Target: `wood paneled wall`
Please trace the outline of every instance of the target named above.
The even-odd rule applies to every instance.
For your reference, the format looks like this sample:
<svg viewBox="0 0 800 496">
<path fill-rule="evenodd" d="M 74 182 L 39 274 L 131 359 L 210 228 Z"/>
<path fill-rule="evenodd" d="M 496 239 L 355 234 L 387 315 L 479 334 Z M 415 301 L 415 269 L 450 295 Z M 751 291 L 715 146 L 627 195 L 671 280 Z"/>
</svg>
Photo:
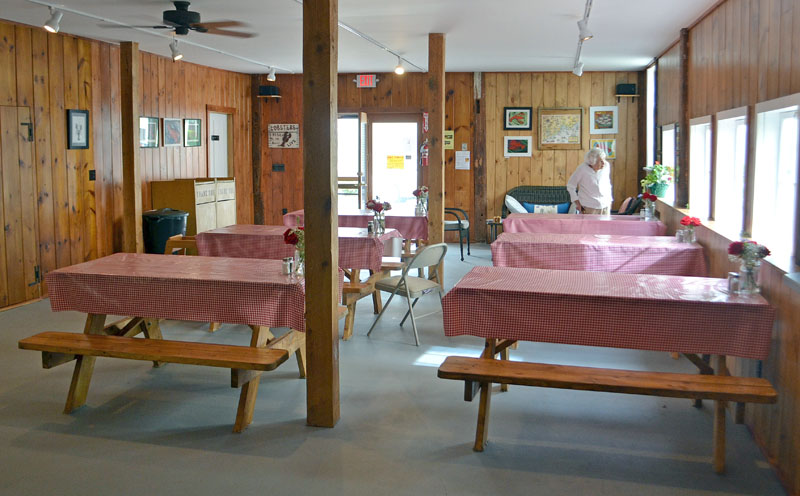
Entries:
<svg viewBox="0 0 800 496">
<path fill-rule="evenodd" d="M 668 50 L 662 57 L 658 59 L 657 66 L 657 125 L 660 126 L 678 122 L 680 116 L 678 103 L 680 95 L 680 46 L 677 42 L 673 47 Z"/>
<path fill-rule="evenodd" d="M 261 142 L 261 163 L 260 186 L 265 224 L 282 224 L 282 210 L 292 211 L 303 208 L 303 194 L 302 181 L 303 173 L 302 154 L 303 138 L 301 132 L 300 149 L 270 149 L 267 144 L 267 126 L 271 123 L 302 123 L 302 75 L 282 75 L 273 83 L 267 83 L 265 75 L 257 78 L 257 84 L 272 84 L 279 87 L 282 97 L 278 99 L 261 99 L 253 104 L 259 115 Z M 365 112 L 376 113 L 420 113 L 424 111 L 424 92 L 428 76 L 423 73 L 407 73 L 401 76 L 392 73 L 378 74 L 379 82 L 376 88 L 359 89 L 355 87 L 353 74 L 339 74 L 339 113 Z M 473 149 L 474 123 L 473 73 L 446 73 L 446 127 L 455 131 L 456 148 L 461 150 L 461 143 L 467 143 L 469 151 Z M 445 195 L 446 206 L 462 208 L 472 217 L 473 205 L 473 171 L 455 170 L 455 150 L 446 150 L 445 155 L 446 178 Z M 285 171 L 271 171 L 274 163 L 285 164 Z M 427 170 L 422 168 L 422 183 L 427 184 Z"/>
<path fill-rule="evenodd" d="M 208 173 L 207 148 L 208 125 L 206 109 L 208 105 L 234 109 L 233 129 L 229 130 L 229 143 L 234 146 L 234 163 L 229 165 L 237 182 L 237 218 L 240 223 L 252 222 L 251 134 L 250 130 L 251 116 L 250 76 L 183 62 L 174 62 L 170 59 L 143 52 L 141 56 L 141 115 L 154 117 L 193 118 L 202 120 L 201 132 L 202 138 L 200 147 L 164 147 L 140 149 L 140 163 L 142 175 L 143 209 L 151 209 L 149 182 L 176 178 L 205 177 Z"/>
<path fill-rule="evenodd" d="M 688 113 L 691 118 L 714 114 L 719 111 L 745 106 L 752 108 L 756 103 L 800 92 L 800 0 L 726 0 L 689 30 L 688 63 Z M 749 406 L 746 422 L 778 471 L 790 494 L 800 494 L 800 343 L 800 295 L 783 282 L 784 271 L 764 263 L 761 278 L 762 294 L 778 310 L 772 351 L 769 358 L 763 362 L 761 373 L 777 388 L 779 396 L 777 405 Z M 681 111 L 675 88 L 679 88 L 678 53 L 675 46 L 658 61 L 658 124 L 665 124 L 677 121 Z M 729 270 L 737 270 L 727 259 L 726 251 L 729 240 L 707 229 L 698 230 L 698 238 L 705 247 L 711 263 L 712 276 L 721 277 Z M 758 362 L 729 358 L 735 374 L 758 376 Z M 683 213 L 665 206 L 661 215 L 673 229 Z"/>
<path fill-rule="evenodd" d="M 35 222 L 39 246 L 37 257 L 42 276 L 51 270 L 113 253 L 122 248 L 122 174 L 119 88 L 119 50 L 117 46 L 62 34 L 48 34 L 40 28 L 0 21 L 0 106 L 30 107 L 33 118 L 34 134 L 33 165 L 30 172 L 34 175 L 36 203 Z M 142 52 L 142 116 L 202 118 L 204 139 L 206 135 L 206 104 L 234 108 L 235 175 L 237 179 L 237 215 L 239 222 L 252 222 L 250 128 L 251 108 L 249 76 L 169 60 Z M 142 150 L 143 207 L 150 208 L 148 181 L 206 175 L 206 145 L 196 148 L 161 148 Z M 84 109 L 90 112 L 89 149 L 67 150 L 66 109 Z M 0 306 L 16 303 L 0 293 Z M 90 170 L 95 172 L 95 181 L 89 179 Z"/>
<path fill-rule="evenodd" d="M 616 138 L 617 159 L 612 161 L 612 181 L 615 207 L 627 197 L 638 195 L 639 185 L 637 180 L 639 168 L 638 105 L 629 98 L 622 98 L 618 103 L 615 96 L 617 83 L 638 83 L 638 72 L 585 72 L 581 78 L 566 72 L 547 72 L 543 73 L 484 73 L 486 125 L 487 218 L 500 214 L 506 192 L 519 185 L 565 185 L 570 176 L 581 162 L 589 148 L 590 138 Z M 538 150 L 538 107 L 583 107 L 582 150 Z M 589 106 L 618 106 L 618 134 L 589 135 Z M 503 131 L 503 108 L 507 106 L 529 106 L 533 108 L 533 125 L 530 131 Z M 504 158 L 503 136 L 533 136 L 532 157 Z"/>
</svg>

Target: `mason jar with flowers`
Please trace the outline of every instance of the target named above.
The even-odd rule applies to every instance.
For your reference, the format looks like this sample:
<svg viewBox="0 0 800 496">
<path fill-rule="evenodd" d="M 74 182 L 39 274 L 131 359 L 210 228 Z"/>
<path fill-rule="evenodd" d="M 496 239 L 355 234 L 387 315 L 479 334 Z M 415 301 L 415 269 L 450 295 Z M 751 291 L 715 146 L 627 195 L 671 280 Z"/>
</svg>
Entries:
<svg viewBox="0 0 800 496">
<path fill-rule="evenodd" d="M 762 259 L 770 255 L 770 250 L 765 246 L 751 240 L 743 240 L 730 243 L 728 248 L 729 260 L 740 263 L 738 294 L 755 294 L 760 292 L 757 282 L 759 269 Z"/>
<path fill-rule="evenodd" d="M 305 238 L 304 227 L 300 226 L 301 227 L 289 228 L 284 233 L 284 241 L 286 244 L 293 245 L 295 249 L 295 253 L 294 257 L 295 261 L 295 272 L 299 274 L 304 273 L 305 253 Z"/>
<path fill-rule="evenodd" d="M 419 216 L 423 216 L 427 214 L 427 203 L 429 191 L 428 187 L 423 185 L 419 188 L 413 191 L 412 193 L 416 198 L 415 215 Z"/>
<path fill-rule="evenodd" d="M 366 202 L 366 208 L 373 211 L 377 226 L 378 226 L 378 233 L 383 234 L 385 231 L 385 213 L 392 208 L 390 202 L 381 202 L 376 199 L 371 199 Z"/>
<path fill-rule="evenodd" d="M 695 227 L 701 226 L 702 224 L 699 218 L 695 217 L 685 216 L 681 219 L 680 224 L 684 226 L 684 228 L 678 236 L 679 241 L 690 243 L 694 243 L 696 239 Z"/>
<path fill-rule="evenodd" d="M 655 216 L 655 202 L 659 199 L 654 195 L 645 191 L 642 195 L 642 199 L 644 203 L 643 211 L 645 220 L 653 219 Z"/>
<path fill-rule="evenodd" d="M 659 198 L 663 197 L 673 180 L 674 174 L 674 169 L 670 166 L 664 165 L 657 161 L 651 166 L 647 166 L 643 168 L 646 173 L 645 177 L 640 183 L 644 191 L 653 194 Z"/>
</svg>

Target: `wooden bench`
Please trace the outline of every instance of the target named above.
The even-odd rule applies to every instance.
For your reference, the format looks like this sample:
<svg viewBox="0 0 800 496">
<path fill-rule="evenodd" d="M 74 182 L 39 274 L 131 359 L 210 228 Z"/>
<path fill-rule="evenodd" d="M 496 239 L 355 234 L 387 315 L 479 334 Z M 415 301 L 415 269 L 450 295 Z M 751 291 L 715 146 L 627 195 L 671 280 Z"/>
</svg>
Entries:
<svg viewBox="0 0 800 496">
<path fill-rule="evenodd" d="M 21 340 L 18 344 L 20 349 L 41 351 L 43 355 L 43 367 L 47 368 L 64 363 L 79 356 L 107 357 L 168 363 L 177 363 L 227 368 L 231 368 L 236 376 L 238 370 L 271 371 L 287 360 L 291 353 L 283 349 L 259 348 L 241 346 L 156 339 L 148 339 L 64 332 L 43 332 Z M 235 386 L 241 386 L 244 382 L 238 382 Z"/>
<path fill-rule="evenodd" d="M 482 452 L 488 438 L 488 421 L 492 383 L 580 390 L 598 391 L 670 397 L 715 400 L 713 455 L 715 472 L 724 471 L 725 429 L 725 402 L 730 401 L 746 403 L 776 403 L 778 394 L 767 380 L 760 378 L 736 377 L 725 375 L 703 375 L 593 368 L 561 365 L 451 356 L 447 358 L 437 371 L 439 378 L 465 381 L 465 401 L 472 401 L 477 386 L 481 390 L 477 429 L 474 450 Z"/>
</svg>

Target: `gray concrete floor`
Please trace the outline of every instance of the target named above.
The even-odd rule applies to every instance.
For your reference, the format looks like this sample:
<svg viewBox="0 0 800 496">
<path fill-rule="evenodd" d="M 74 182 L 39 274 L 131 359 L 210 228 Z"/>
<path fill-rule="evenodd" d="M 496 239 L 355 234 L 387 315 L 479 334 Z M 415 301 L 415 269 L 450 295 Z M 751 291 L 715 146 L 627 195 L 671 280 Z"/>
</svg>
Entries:
<svg viewBox="0 0 800 496">
<path fill-rule="evenodd" d="M 262 378 L 253 424 L 242 434 L 231 433 L 239 391 L 229 387 L 228 370 L 171 364 L 155 370 L 146 362 L 98 359 L 87 405 L 69 416 L 61 413 L 73 365 L 43 370 L 38 353 L 17 350 L 17 340 L 43 330 L 82 330 L 84 317 L 76 312 L 52 313 L 47 300 L 0 313 L 0 495 L 252 494 L 403 495 L 531 494 L 664 495 L 736 494 L 759 495 L 785 494 L 745 426 L 728 423 L 727 475 L 719 476 L 711 471 L 711 403 L 697 410 L 686 400 L 602 393 L 516 387 L 493 397 L 488 448 L 481 454 L 472 451 L 478 404 L 462 401 L 463 384 L 435 378 L 438 364 L 449 354 L 479 355 L 483 343 L 476 337 L 445 338 L 438 299 L 434 296 L 419 301 L 421 347 L 415 347 L 410 325 L 397 326 L 405 310 L 404 299 L 394 301 L 371 337 L 364 336 L 374 318 L 369 300 L 359 302 L 353 340 L 340 343 L 341 420 L 333 430 L 305 425 L 305 381 L 298 379 L 294 359 Z M 648 370 L 695 372 L 687 360 L 673 360 L 665 353 L 524 343 L 514 355 L 523 360 Z M 204 324 L 168 321 L 163 324 L 165 338 L 243 344 L 249 341 L 248 328 L 229 325 L 210 335 Z M 457 245 L 449 246 L 445 284 L 450 287 L 474 265 L 491 265 L 488 245 L 473 246 L 472 255 L 460 262 Z"/>
</svg>

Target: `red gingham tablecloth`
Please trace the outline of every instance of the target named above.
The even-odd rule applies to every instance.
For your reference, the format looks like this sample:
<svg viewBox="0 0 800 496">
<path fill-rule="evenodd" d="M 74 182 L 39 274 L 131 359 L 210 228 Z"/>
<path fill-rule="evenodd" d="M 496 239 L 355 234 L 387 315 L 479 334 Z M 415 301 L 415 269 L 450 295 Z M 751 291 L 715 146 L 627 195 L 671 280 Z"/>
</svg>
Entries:
<svg viewBox="0 0 800 496">
<path fill-rule="evenodd" d="M 694 243 L 679 243 L 675 237 L 661 236 L 632 236 L 591 234 L 503 233 L 491 245 L 494 266 L 508 267 L 594 271 L 693 276 L 706 276 L 707 270 L 702 246 Z"/>
<path fill-rule="evenodd" d="M 386 213 L 385 221 L 386 228 L 392 228 L 397 230 L 404 239 L 418 239 L 427 240 L 428 236 L 427 216 L 416 216 L 412 213 L 395 212 L 391 210 Z M 339 223 L 339 227 L 351 227 L 366 228 L 368 222 L 374 218 L 374 214 L 370 211 L 366 210 L 364 211 L 339 213 L 338 219 Z M 304 224 L 304 210 L 298 210 L 284 214 L 283 219 L 284 225 L 288 227 L 293 227 Z"/>
<path fill-rule="evenodd" d="M 198 251 L 201 256 L 271 259 L 280 259 L 293 256 L 295 247 L 285 244 L 283 236 L 287 226 L 271 226 L 238 224 L 199 233 L 196 238 Z M 367 269 L 379 272 L 384 251 L 384 243 L 393 238 L 401 238 L 396 229 L 389 229 L 382 235 L 369 234 L 366 229 L 340 227 L 338 231 L 339 245 L 339 267 L 347 269 Z"/>
<path fill-rule="evenodd" d="M 666 234 L 666 225 L 660 221 L 654 220 L 646 221 L 637 216 L 619 216 L 560 214 L 522 214 L 512 213 L 503 220 L 503 230 L 507 233 L 527 232 L 532 233 L 579 234 L 604 234 L 650 236 L 662 236 Z"/>
<path fill-rule="evenodd" d="M 282 262 L 273 260 L 243 259 L 213 257 L 118 253 L 110 256 L 52 271 L 46 275 L 52 311 L 77 311 L 89 313 L 208 322 L 215 322 L 288 328 L 305 331 L 304 308 L 304 278 L 281 274 Z M 341 294 L 343 275 L 339 270 L 339 289 Z"/>
<path fill-rule="evenodd" d="M 759 359 L 766 358 L 769 352 L 775 310 L 760 295 L 750 296 L 729 295 L 724 292 L 727 282 L 721 279 L 674 276 L 491 267 L 475 267 L 444 296 L 444 331 L 446 336 L 471 335 L 481 337 L 672 352 L 719 354 Z"/>
</svg>

